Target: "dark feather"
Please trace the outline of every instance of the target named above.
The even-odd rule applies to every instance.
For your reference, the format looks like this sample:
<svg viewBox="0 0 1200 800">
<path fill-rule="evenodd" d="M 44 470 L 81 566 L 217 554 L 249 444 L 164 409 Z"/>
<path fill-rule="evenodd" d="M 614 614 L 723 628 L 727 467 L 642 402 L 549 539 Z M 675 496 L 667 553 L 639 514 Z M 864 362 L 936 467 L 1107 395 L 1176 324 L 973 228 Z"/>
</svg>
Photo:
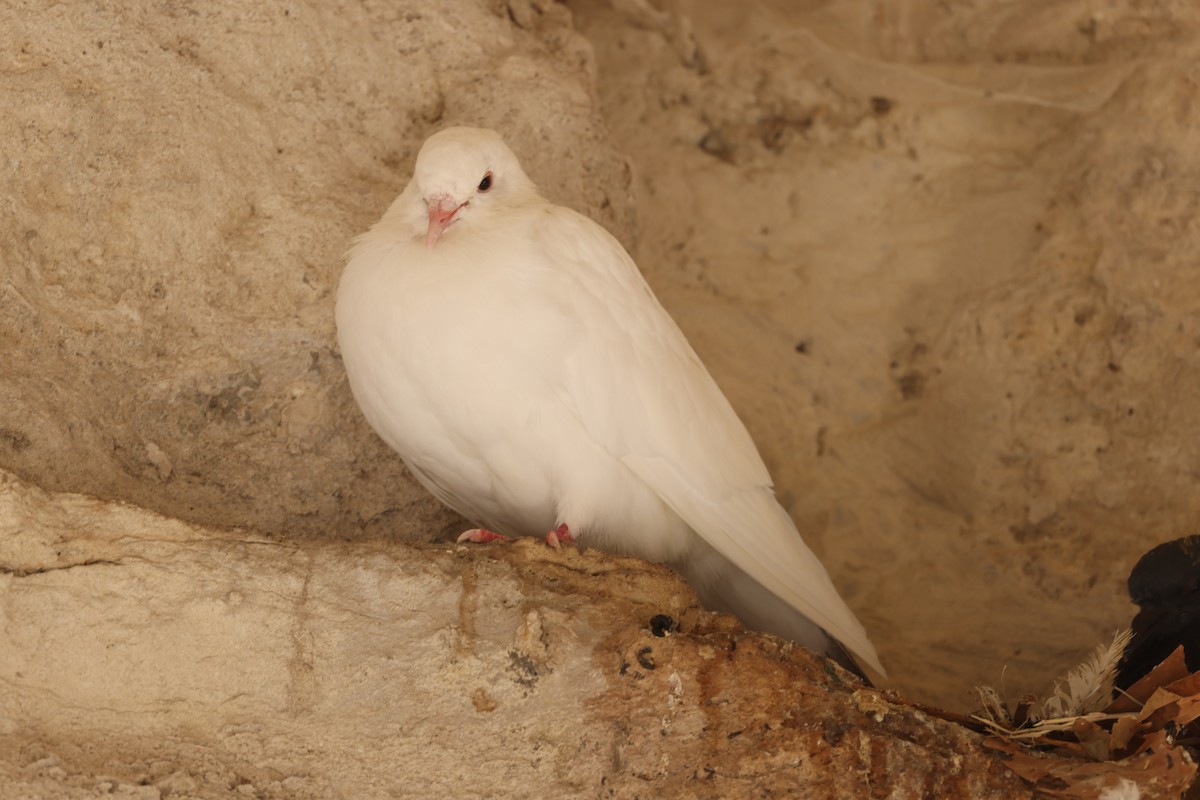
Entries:
<svg viewBox="0 0 1200 800">
<path fill-rule="evenodd" d="M 1141 608 L 1132 623 L 1133 637 L 1120 662 L 1115 683 L 1117 687 L 1127 688 L 1168 657 L 1179 644 L 1184 646 L 1187 668 L 1193 672 L 1200 669 L 1200 536 L 1193 535 L 1162 544 L 1147 552 L 1134 567 L 1128 579 L 1128 589 L 1131 599 Z"/>
</svg>

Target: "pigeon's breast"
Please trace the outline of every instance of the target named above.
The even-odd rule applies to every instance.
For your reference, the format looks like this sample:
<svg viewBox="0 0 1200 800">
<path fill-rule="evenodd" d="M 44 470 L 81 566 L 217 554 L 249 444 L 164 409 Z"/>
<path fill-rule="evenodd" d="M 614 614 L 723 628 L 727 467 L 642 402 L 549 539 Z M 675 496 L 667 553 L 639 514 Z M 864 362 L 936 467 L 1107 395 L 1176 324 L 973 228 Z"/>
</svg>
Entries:
<svg viewBox="0 0 1200 800">
<path fill-rule="evenodd" d="M 521 532 L 554 523 L 557 488 L 555 451 L 571 447 L 580 427 L 558 400 L 556 386 L 578 335 L 575 322 L 547 294 L 547 276 L 517 251 L 501 259 L 495 249 L 438 246 L 432 253 L 420 245 L 357 250 L 342 276 L 337 305 L 338 336 L 351 388 L 368 422 L 441 499 L 472 518 Z M 458 245 L 449 235 L 443 245 Z"/>
<path fill-rule="evenodd" d="M 564 520 L 591 545 L 663 561 L 679 560 L 691 547 L 695 536 L 673 511 L 581 422 L 577 396 L 571 396 L 570 376 L 586 375 L 593 405 L 605 394 L 630 391 L 607 359 L 594 359 L 597 338 L 606 336 L 594 313 L 598 299 L 529 246 L 483 238 L 477 243 L 447 234 L 432 254 L 419 244 L 357 249 L 342 278 L 337 305 L 338 336 L 353 395 L 374 430 L 408 462 L 413 473 L 438 498 L 472 520 L 508 534 L 541 535 Z"/>
</svg>

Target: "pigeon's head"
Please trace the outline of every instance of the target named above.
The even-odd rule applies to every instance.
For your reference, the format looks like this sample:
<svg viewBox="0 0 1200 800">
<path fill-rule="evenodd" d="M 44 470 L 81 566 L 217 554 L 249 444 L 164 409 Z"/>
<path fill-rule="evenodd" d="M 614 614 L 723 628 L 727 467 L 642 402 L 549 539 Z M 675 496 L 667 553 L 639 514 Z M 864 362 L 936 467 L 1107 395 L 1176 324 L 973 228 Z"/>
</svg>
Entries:
<svg viewBox="0 0 1200 800">
<path fill-rule="evenodd" d="M 427 139 L 417 157 L 413 180 L 428 220 L 425 239 L 427 247 L 433 248 L 447 229 L 454 224 L 470 225 L 472 219 L 484 219 L 497 208 L 532 195 L 536 198 L 536 189 L 522 170 L 515 156 L 495 131 L 477 128 L 455 127 L 441 131 Z"/>
</svg>

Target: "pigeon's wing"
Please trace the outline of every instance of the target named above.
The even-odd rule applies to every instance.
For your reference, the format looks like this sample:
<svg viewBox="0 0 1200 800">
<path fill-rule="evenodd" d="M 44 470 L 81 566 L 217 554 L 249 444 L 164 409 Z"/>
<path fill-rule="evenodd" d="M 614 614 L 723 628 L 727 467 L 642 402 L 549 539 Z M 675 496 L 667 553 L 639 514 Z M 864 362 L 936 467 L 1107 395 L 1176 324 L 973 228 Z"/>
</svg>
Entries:
<svg viewBox="0 0 1200 800">
<path fill-rule="evenodd" d="M 536 227 L 535 251 L 567 284 L 568 309 L 585 333 L 568 360 L 560 385 L 562 398 L 597 443 L 622 462 L 661 497 L 706 542 L 788 604 L 826 630 L 880 674 L 885 673 L 865 631 L 837 591 L 822 564 L 803 541 L 788 514 L 775 500 L 769 475 L 748 432 L 679 329 L 655 298 L 633 261 L 615 239 L 596 223 L 568 209 L 553 207 Z"/>
</svg>

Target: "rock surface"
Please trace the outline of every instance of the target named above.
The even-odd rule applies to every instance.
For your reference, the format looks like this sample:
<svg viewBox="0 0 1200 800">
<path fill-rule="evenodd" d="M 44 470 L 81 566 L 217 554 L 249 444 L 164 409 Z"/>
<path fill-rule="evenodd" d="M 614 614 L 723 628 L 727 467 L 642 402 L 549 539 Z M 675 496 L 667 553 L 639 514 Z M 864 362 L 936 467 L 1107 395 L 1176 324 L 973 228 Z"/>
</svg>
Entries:
<svg viewBox="0 0 1200 800">
<path fill-rule="evenodd" d="M 734 619 L 701 611 L 686 584 L 665 569 L 594 552 L 554 551 L 532 540 L 494 546 L 420 545 L 375 546 L 310 541 L 287 545 L 250 534 L 212 530 L 76 495 L 50 495 L 0 473 L 0 788 L 2 797 L 372 798 L 888 797 L 1026 797 L 1029 791 L 971 733 L 890 701 L 791 644 L 742 631 Z"/>
<path fill-rule="evenodd" d="M 572 1 L 578 27 L 596 47 L 601 106 L 616 143 L 638 166 L 639 264 L 746 420 L 772 471 L 780 496 L 871 633 L 898 688 L 947 707 L 970 708 L 972 685 L 1001 683 L 1010 696 L 1040 691 L 1133 617 L 1123 582 L 1140 554 L 1160 542 L 1193 532 L 1200 512 L 1195 483 L 1200 457 L 1200 80 L 1200 5 L 1178 2 L 1007 2 L 805 3 L 765 0 L 752 6 L 677 0 L 652 13 L 648 3 L 625 0 L 607 5 Z"/>
<path fill-rule="evenodd" d="M 353 408 L 334 346 L 331 308 L 343 251 L 401 189 L 423 137 L 451 123 L 487 124 L 502 129 L 550 197 L 598 217 L 631 247 L 656 290 L 697 346 L 761 445 L 783 500 L 872 634 L 898 688 L 956 709 L 970 705 L 969 686 L 1004 679 L 1011 694 L 1039 690 L 1132 615 L 1121 582 L 1149 546 L 1191 531 L 1200 510 L 1194 484 L 1200 457 L 1200 232 L 1199 11 L 1193 2 L 1114 0 L 878 4 L 762 1 L 748 8 L 706 0 L 612 0 L 346 4 L 47 4 L 16 1 L 0 7 L 0 157 L 7 188 L 0 230 L 0 465 L 41 487 L 131 502 L 191 524 L 244 527 L 302 560 L 347 539 L 374 553 L 396 539 L 432 539 L 461 523 L 418 490 Z M 84 567 L 100 598 L 111 569 Z M 90 680 L 121 682 L 121 671 Z"/>
<path fill-rule="evenodd" d="M 301 535 L 384 531 L 391 536 L 427 536 L 453 519 L 429 501 L 358 417 L 335 350 L 332 308 L 342 257 L 352 237 L 371 225 L 408 181 L 415 152 L 429 132 L 464 121 L 503 129 L 546 191 L 628 235 L 631 223 L 628 168 L 607 142 L 591 99 L 587 49 L 562 8 L 550 7 L 524 30 L 504 11 L 467 0 L 367 4 L 214 2 L 195 7 L 136 2 L 99 10 L 94 4 L 6 3 L 0 14 L 1 137 L 7 190 L 0 245 L 0 341 L 6 356 L 0 387 L 0 463 L 44 486 L 122 499 L 193 521 Z"/>
</svg>

